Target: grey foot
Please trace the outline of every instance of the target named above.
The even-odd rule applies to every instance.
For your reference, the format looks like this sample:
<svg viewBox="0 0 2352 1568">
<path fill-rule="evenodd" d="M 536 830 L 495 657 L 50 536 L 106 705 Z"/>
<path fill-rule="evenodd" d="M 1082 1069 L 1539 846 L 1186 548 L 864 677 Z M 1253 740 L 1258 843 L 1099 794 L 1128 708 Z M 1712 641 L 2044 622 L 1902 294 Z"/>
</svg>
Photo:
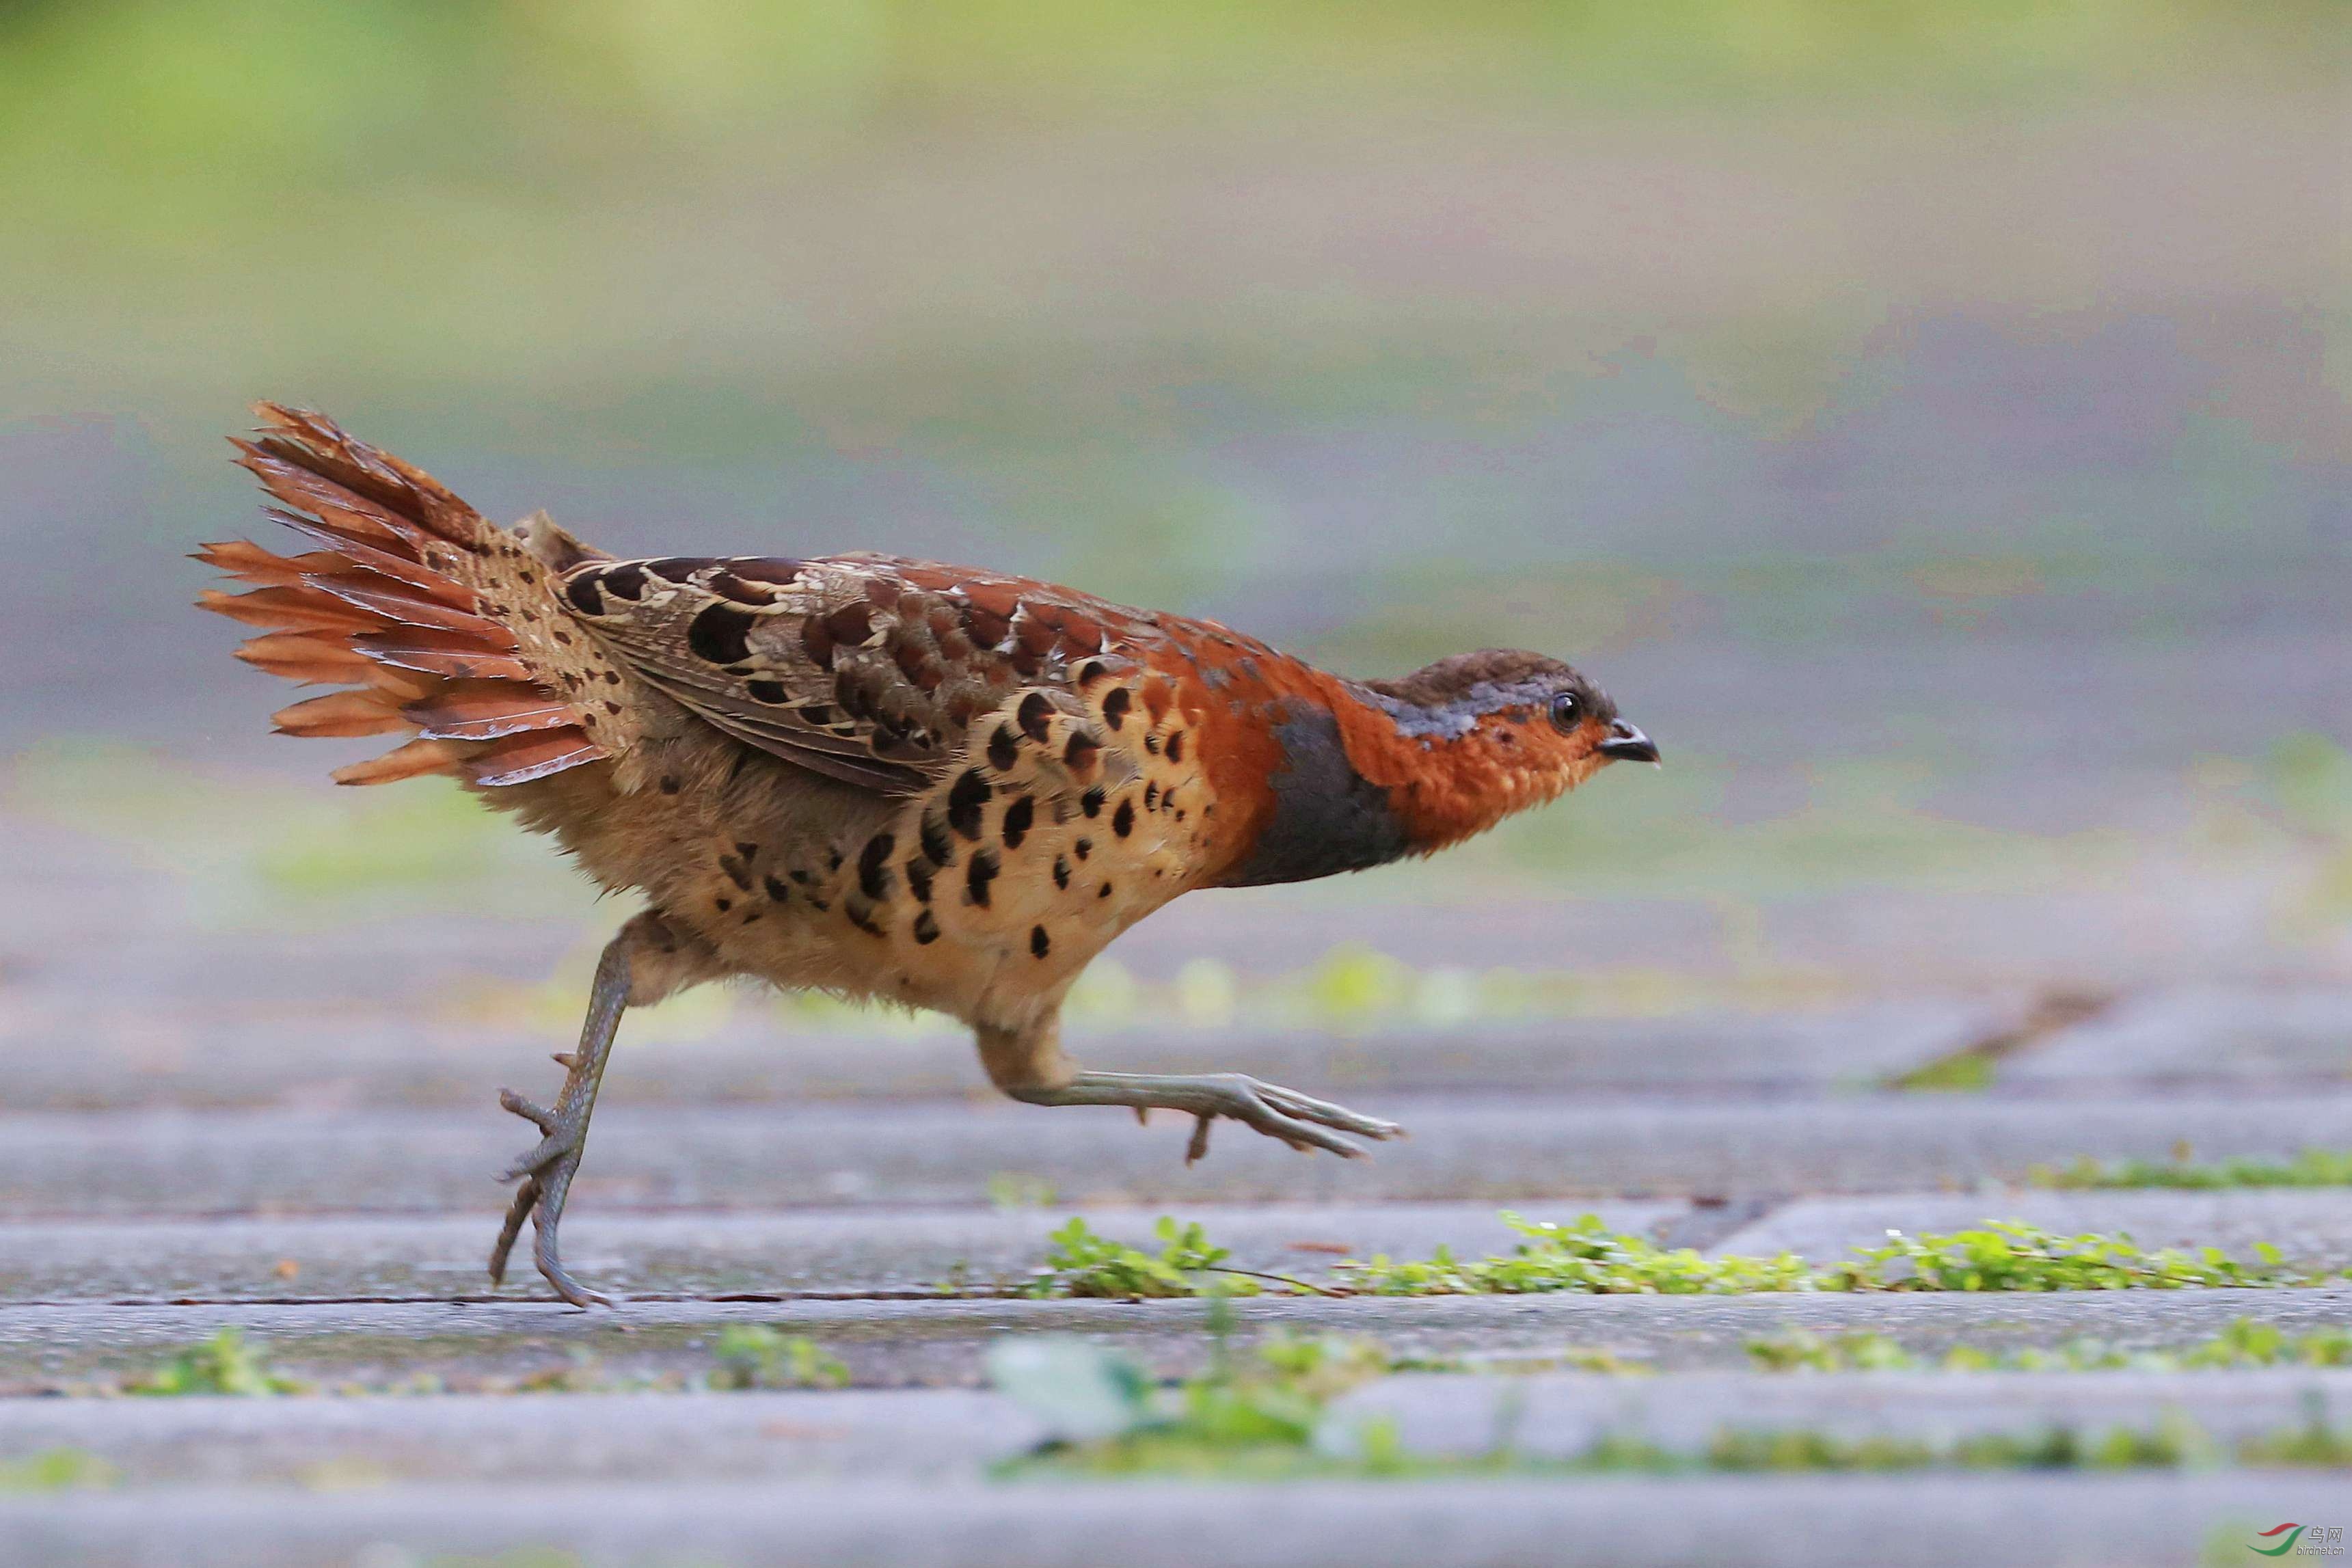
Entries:
<svg viewBox="0 0 2352 1568">
<path fill-rule="evenodd" d="M 1319 1149 L 1348 1158 L 1362 1157 L 1367 1152 L 1339 1133 L 1378 1141 L 1404 1135 L 1399 1124 L 1359 1114 L 1343 1107 L 1235 1073 L 1167 1076 L 1083 1071 L 1066 1088 L 1019 1095 L 1035 1103 L 1121 1105 L 1142 1110 L 1163 1108 L 1192 1115 L 1198 1121 L 1185 1155 L 1189 1164 L 1206 1154 L 1211 1123 L 1219 1117 L 1234 1120 L 1300 1150 Z"/>
<path fill-rule="evenodd" d="M 534 1226 L 533 1259 L 538 1269 L 560 1298 L 575 1306 L 611 1305 L 609 1299 L 581 1285 L 561 1264 L 558 1232 L 570 1186 L 583 1155 L 587 1118 L 583 1113 L 574 1120 L 561 1117 L 508 1089 L 500 1089 L 499 1101 L 506 1110 L 534 1123 L 544 1134 L 541 1142 L 502 1174 L 501 1181 L 522 1181 L 507 1215 L 488 1264 L 493 1287 L 502 1284 L 509 1255 L 527 1217 Z"/>
</svg>

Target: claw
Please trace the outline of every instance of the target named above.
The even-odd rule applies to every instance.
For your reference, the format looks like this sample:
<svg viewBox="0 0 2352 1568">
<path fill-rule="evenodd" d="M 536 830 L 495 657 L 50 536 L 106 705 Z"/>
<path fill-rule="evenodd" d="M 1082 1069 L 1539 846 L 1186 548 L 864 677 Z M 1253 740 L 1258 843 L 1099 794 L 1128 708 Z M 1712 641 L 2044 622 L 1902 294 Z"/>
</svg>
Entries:
<svg viewBox="0 0 2352 1568">
<path fill-rule="evenodd" d="M 1199 1162 L 1208 1152 L 1212 1126 L 1214 1119 L 1212 1115 L 1203 1114 L 1196 1117 L 1196 1123 L 1188 1143 L 1185 1154 L 1185 1163 L 1189 1166 Z"/>
<path fill-rule="evenodd" d="M 557 1121 L 553 1112 L 527 1100 L 509 1089 L 500 1088 L 499 1098 L 501 1108 L 536 1124 L 543 1134 L 552 1134 Z"/>
</svg>

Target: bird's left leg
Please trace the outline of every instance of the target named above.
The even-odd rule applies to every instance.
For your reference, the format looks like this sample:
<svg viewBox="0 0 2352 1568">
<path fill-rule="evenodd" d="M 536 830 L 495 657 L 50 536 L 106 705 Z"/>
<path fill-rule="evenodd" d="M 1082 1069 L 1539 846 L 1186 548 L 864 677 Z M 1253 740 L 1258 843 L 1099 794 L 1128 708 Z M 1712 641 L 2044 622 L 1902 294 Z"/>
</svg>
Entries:
<svg viewBox="0 0 2352 1568">
<path fill-rule="evenodd" d="M 1130 1107 L 1140 1114 L 1151 1109 L 1173 1110 L 1197 1118 L 1186 1155 L 1188 1164 L 1206 1153 L 1211 1123 L 1220 1116 L 1234 1120 L 1301 1150 L 1318 1148 L 1352 1159 L 1366 1152 L 1340 1132 L 1377 1141 L 1403 1135 L 1401 1126 L 1237 1073 L 1158 1075 L 1082 1070 L 1059 1047 L 1057 1016 L 1050 1016 L 1020 1028 L 980 1025 L 976 1031 L 982 1061 L 995 1085 L 1013 1099 L 1045 1106 L 1100 1105 Z"/>
<path fill-rule="evenodd" d="M 506 1172 L 502 1179 L 521 1181 L 490 1258 L 489 1273 L 494 1287 L 502 1282 L 509 1254 L 527 1217 L 535 1226 L 535 1266 L 560 1297 L 573 1305 L 610 1304 L 608 1300 L 581 1286 L 561 1264 L 557 1236 L 568 1193 L 583 1154 L 586 1131 L 622 1015 L 629 1005 L 646 1005 L 720 971 L 716 955 L 698 942 L 676 931 L 654 910 L 628 921 L 605 947 L 598 963 L 578 1048 L 555 1058 L 568 1071 L 553 1110 L 539 1106 L 509 1089 L 500 1089 L 500 1105 L 541 1129 L 542 1141 Z"/>
</svg>

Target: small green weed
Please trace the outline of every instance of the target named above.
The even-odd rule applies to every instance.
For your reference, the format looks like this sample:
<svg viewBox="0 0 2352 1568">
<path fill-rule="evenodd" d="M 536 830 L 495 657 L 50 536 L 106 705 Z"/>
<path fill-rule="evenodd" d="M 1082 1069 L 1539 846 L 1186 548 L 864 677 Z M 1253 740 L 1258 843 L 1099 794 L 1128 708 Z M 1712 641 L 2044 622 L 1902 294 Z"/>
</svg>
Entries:
<svg viewBox="0 0 2352 1568">
<path fill-rule="evenodd" d="M 1691 1248 L 1665 1248 L 1641 1236 L 1610 1230 L 1591 1213 L 1566 1224 L 1531 1221 L 1507 1211 L 1501 1218 L 1524 1238 L 1507 1255 L 1463 1259 L 1443 1247 L 1426 1260 L 1341 1260 L 1330 1287 L 1230 1268 L 1227 1250 L 1209 1243 L 1201 1226 L 1162 1217 L 1155 1229 L 1163 1246 L 1157 1255 L 1100 1237 L 1076 1217 L 1052 1235 L 1046 1267 L 1037 1269 L 1020 1293 L 1035 1298 L 1085 1296 L 1137 1299 L 1256 1293 L 1265 1280 L 1321 1294 L 1407 1296 L 1563 1292 L 1685 1294 L 1825 1291 L 2042 1291 L 2273 1286 L 2310 1283 L 2337 1276 L 2289 1269 L 2275 1247 L 2258 1246 L 2255 1264 L 2241 1264 L 2218 1249 L 2144 1251 L 2126 1235 L 2062 1235 L 2021 1223 L 1998 1221 L 1952 1233 L 1889 1234 L 1888 1242 L 1837 1263 L 1816 1267 L 1793 1255 L 1707 1257 Z"/>
<path fill-rule="evenodd" d="M 1199 1222 L 1180 1223 L 1163 1215 L 1154 1227 L 1162 1247 L 1156 1255 L 1098 1236 L 1078 1216 L 1050 1235 L 1046 1266 L 1036 1271 L 1020 1293 L 1032 1298 L 1081 1297 L 1132 1300 L 1193 1297 L 1213 1289 L 1222 1294 L 1246 1295 L 1260 1291 L 1259 1277 L 1224 1266 L 1230 1250 L 1210 1245 Z M 1213 1281 L 1203 1278 L 1212 1274 L 1224 1277 Z"/>
<path fill-rule="evenodd" d="M 2156 1188 L 2202 1190 L 2260 1187 L 2311 1187 L 2352 1185 L 2352 1151 L 2309 1147 L 2286 1163 L 2238 1156 L 2219 1162 L 2193 1163 L 2182 1158 L 2166 1162 L 2126 1161 L 2104 1163 L 2085 1157 L 2062 1167 L 2034 1166 L 2027 1179 L 2037 1186 L 2067 1189 Z"/>
<path fill-rule="evenodd" d="M 713 1352 L 718 1364 L 707 1378 L 707 1385 L 713 1390 L 744 1390 L 761 1388 L 836 1388 L 847 1385 L 851 1376 L 845 1364 L 805 1336 L 786 1334 L 771 1325 L 730 1325 L 721 1331 Z"/>
<path fill-rule="evenodd" d="M 1816 1275 L 1816 1289 L 1845 1290 L 2021 1291 L 2245 1287 L 2291 1282 L 2276 1247 L 2258 1245 L 2259 1266 L 2241 1265 L 2217 1248 L 2206 1247 L 2194 1254 L 2170 1249 L 2145 1252 L 2126 1235 L 2063 1236 L 2021 1223 L 1995 1221 L 1970 1230 L 1913 1237 L 1891 1230 L 1885 1246 L 1856 1249 L 1857 1260 L 1832 1266 Z"/>
<path fill-rule="evenodd" d="M 124 1384 L 125 1393 L 152 1396 L 209 1395 L 265 1396 L 312 1393 L 310 1385 L 276 1373 L 268 1363 L 262 1344 L 247 1342 L 240 1329 L 224 1326 L 209 1342 L 180 1352 L 156 1370 Z"/>
<path fill-rule="evenodd" d="M 1707 1294 L 1805 1289 L 1811 1275 L 1802 1260 L 1786 1253 L 1771 1258 L 1709 1258 L 1690 1248 L 1664 1249 L 1643 1237 L 1611 1231 L 1591 1213 L 1565 1225 L 1528 1220 L 1507 1211 L 1500 1217 L 1524 1238 L 1508 1256 L 1461 1260 L 1442 1247 L 1427 1261 L 1394 1261 L 1382 1255 L 1363 1263 L 1350 1260 L 1336 1266 L 1355 1292 L 1383 1295 L 1517 1294 L 1541 1292 Z"/>
</svg>

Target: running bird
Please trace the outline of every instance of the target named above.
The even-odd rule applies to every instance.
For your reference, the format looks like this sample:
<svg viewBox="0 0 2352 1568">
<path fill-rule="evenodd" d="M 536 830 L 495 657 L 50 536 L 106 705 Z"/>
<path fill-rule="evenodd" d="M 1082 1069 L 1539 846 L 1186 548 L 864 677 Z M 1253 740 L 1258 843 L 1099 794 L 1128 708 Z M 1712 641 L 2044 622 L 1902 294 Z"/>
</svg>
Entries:
<svg viewBox="0 0 2352 1568">
<path fill-rule="evenodd" d="M 739 975 L 941 1011 L 969 1023 L 992 1083 L 1030 1104 L 1168 1108 L 1197 1118 L 1189 1159 L 1221 1116 L 1296 1146 L 1352 1156 L 1398 1126 L 1237 1074 L 1169 1076 L 1086 1071 L 1061 1048 L 1058 1011 L 1076 976 L 1118 934 L 1185 891 L 1319 879 L 1443 848 L 1576 786 L 1612 760 L 1657 761 L 1657 749 L 1581 674 L 1538 654 L 1490 650 L 1448 658 L 1397 681 L 1357 681 L 1325 673 L 1213 622 L 1129 608 L 1037 581 L 883 555 L 614 560 L 539 514 L 509 529 L 493 525 L 423 471 L 351 437 L 319 415 L 264 403 L 257 440 L 236 444 L 308 552 L 285 557 L 242 541 L 207 545 L 197 557 L 254 587 L 204 595 L 203 606 L 259 628 L 237 657 L 274 675 L 341 688 L 281 710 L 277 728 L 292 735 L 409 737 L 394 750 L 333 775 L 351 785 L 445 773 L 562 845 L 601 885 L 646 900 L 603 952 L 578 1048 L 552 1108 L 502 1089 L 500 1102 L 543 1134 L 506 1175 L 521 1183 L 490 1258 L 496 1282 L 527 1217 L 539 1271 L 567 1302 L 602 1302 L 562 1268 L 558 1228 L 621 1014 L 704 981 Z"/>
</svg>

